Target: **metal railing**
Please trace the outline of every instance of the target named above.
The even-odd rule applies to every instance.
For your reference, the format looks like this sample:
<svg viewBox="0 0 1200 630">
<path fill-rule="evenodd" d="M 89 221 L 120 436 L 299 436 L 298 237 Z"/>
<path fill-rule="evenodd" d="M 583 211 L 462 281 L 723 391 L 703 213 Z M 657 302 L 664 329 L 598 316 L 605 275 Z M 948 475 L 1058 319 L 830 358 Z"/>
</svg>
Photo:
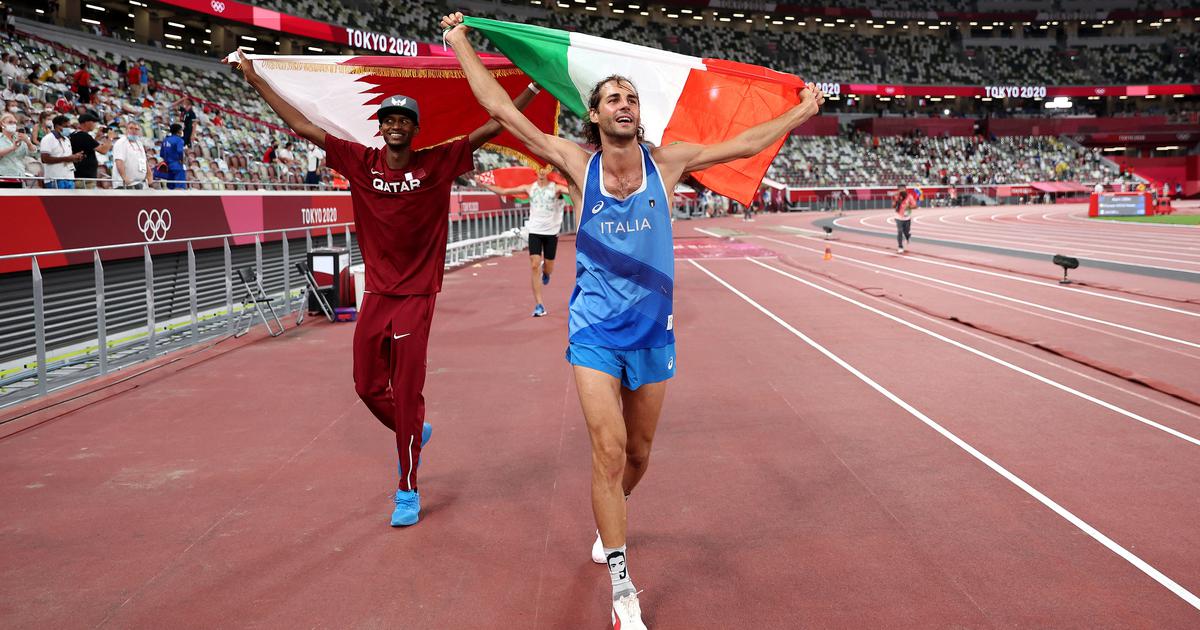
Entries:
<svg viewBox="0 0 1200 630">
<path fill-rule="evenodd" d="M 278 299 L 285 317 L 308 306 L 298 302 L 305 281 L 293 267 L 313 247 L 313 232 L 323 230 L 326 246 L 344 243 L 353 264 L 362 260 L 349 222 L 324 226 L 231 233 L 160 241 L 3 255 L 0 260 L 28 260 L 30 271 L 4 274 L 4 281 L 28 278 L 29 293 L 15 300 L 9 328 L 0 331 L 0 338 L 21 344 L 0 367 L 0 408 L 191 346 L 232 337 L 242 306 L 241 288 L 234 283 L 236 269 L 252 265 L 269 296 Z M 527 245 L 523 229 L 529 210 L 512 208 L 449 216 L 445 268 L 453 268 L 487 257 L 506 255 Z M 91 253 L 92 264 L 43 270 L 39 259 Z M 104 252 L 141 249 L 141 259 L 104 260 Z M 72 275 L 72 282 L 48 282 L 47 274 Z M 574 232 L 574 215 L 564 216 L 564 232 Z M 237 245 L 239 240 L 253 243 Z"/>
<path fill-rule="evenodd" d="M 140 182 L 133 187 L 114 186 L 111 177 L 97 178 L 56 178 L 26 174 L 18 177 L 4 177 L 3 179 L 20 181 L 23 185 L 21 190 L 54 190 L 55 186 L 45 186 L 47 182 L 68 181 L 73 182 L 73 190 L 101 190 L 124 191 L 133 189 L 142 190 L 203 190 L 226 191 L 274 191 L 287 190 L 333 192 L 348 192 L 348 188 L 337 189 L 331 185 L 268 181 L 251 182 L 247 181 L 221 181 L 171 180 L 160 178 Z M 169 189 L 168 184 L 182 185 L 182 188 Z"/>
</svg>

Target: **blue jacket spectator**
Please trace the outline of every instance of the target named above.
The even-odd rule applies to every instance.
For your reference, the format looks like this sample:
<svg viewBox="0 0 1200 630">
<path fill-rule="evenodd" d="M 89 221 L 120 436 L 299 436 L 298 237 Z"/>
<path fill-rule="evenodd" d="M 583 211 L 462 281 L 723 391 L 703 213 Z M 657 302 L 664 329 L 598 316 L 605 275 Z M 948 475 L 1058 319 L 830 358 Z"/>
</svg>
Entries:
<svg viewBox="0 0 1200 630">
<path fill-rule="evenodd" d="M 186 189 L 186 170 L 183 163 L 185 155 L 185 145 L 182 136 L 182 125 L 175 123 L 170 126 L 170 133 L 164 140 L 160 149 L 160 157 L 166 165 L 166 177 L 168 189 Z"/>
</svg>

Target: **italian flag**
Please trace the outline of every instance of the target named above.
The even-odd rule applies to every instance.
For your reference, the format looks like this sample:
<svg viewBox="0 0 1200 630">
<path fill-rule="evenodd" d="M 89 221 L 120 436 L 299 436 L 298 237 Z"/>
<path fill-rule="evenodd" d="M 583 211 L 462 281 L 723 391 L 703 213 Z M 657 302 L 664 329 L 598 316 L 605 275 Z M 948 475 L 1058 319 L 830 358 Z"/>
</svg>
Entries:
<svg viewBox="0 0 1200 630">
<path fill-rule="evenodd" d="M 645 139 L 659 146 L 677 142 L 712 144 L 726 140 L 753 126 L 779 116 L 800 102 L 799 91 L 806 85 L 798 77 L 757 66 L 722 60 L 699 58 L 573 32 L 467 16 L 465 25 L 482 33 L 517 66 L 574 113 L 586 119 L 588 97 L 597 82 L 613 73 L 630 78 L 639 94 Z M 784 142 L 781 138 L 756 156 L 709 168 L 693 175 L 705 186 L 746 205 L 751 202 L 768 167 Z"/>
</svg>

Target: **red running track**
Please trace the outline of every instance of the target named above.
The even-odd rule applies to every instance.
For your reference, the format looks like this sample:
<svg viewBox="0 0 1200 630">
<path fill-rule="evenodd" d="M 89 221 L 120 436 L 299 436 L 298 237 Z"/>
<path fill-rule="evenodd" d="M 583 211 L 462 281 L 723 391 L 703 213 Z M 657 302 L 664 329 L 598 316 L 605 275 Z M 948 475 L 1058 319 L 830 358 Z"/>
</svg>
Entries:
<svg viewBox="0 0 1200 630">
<path fill-rule="evenodd" d="M 649 474 L 630 501 L 630 566 L 652 628 L 935 627 L 1188 628 L 1200 625 L 1200 545 L 1195 488 L 1200 475 L 1200 405 L 1031 344 L 1021 335 L 1052 334 L 1068 349 L 1094 349 L 1090 337 L 1103 337 L 1104 359 L 1138 358 L 1137 369 L 1194 395 L 1196 386 L 1169 376 L 1195 369 L 1196 354 L 1187 345 L 1043 311 L 942 284 L 939 280 L 1196 342 L 1200 305 L 1088 288 L 1109 298 L 1064 290 L 1032 273 L 1019 280 L 921 262 L 920 250 L 904 259 L 884 253 L 877 240 L 833 243 L 833 259 L 822 261 L 824 243 L 808 239 L 809 216 L 783 215 L 746 224 L 732 218 L 677 223 L 678 378 L 671 384 Z M 308 324 L 279 338 L 211 348 L 89 395 L 0 424 L 0 501 L 9 508 L 1 525 L 0 624 L 6 627 L 209 627 L 599 628 L 608 622 L 606 574 L 587 557 L 594 534 L 588 499 L 589 450 L 564 353 L 568 274 L 560 273 L 549 287 L 547 319 L 528 318 L 527 263 L 518 255 L 450 273 L 435 319 L 427 392 L 435 432 L 422 466 L 423 522 L 404 531 L 387 527 L 395 470 L 393 440 L 354 397 L 349 377 L 350 325 Z M 1187 282 L 1153 279 L 1164 295 L 1188 293 Z M 1130 277 L 1095 270 L 1095 280 L 1114 287 Z M 561 270 L 571 269 L 571 243 L 564 243 Z M 969 327 L 952 319 L 957 314 L 988 326 Z"/>
</svg>

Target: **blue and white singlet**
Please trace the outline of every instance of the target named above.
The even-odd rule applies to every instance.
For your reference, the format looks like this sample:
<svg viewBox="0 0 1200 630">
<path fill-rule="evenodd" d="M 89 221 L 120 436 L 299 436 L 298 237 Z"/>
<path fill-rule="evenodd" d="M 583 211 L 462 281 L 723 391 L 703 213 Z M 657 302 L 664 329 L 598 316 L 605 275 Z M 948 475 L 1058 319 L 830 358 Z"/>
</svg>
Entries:
<svg viewBox="0 0 1200 630">
<path fill-rule="evenodd" d="M 604 190 L 601 152 L 594 154 L 589 161 L 580 211 L 582 216 L 576 242 L 576 285 L 570 301 L 569 342 L 622 350 L 658 348 L 674 343 L 673 320 L 673 293 L 674 259 L 669 202 L 659 171 L 646 147 L 641 145 L 643 174 L 641 187 L 622 201 Z"/>
</svg>

